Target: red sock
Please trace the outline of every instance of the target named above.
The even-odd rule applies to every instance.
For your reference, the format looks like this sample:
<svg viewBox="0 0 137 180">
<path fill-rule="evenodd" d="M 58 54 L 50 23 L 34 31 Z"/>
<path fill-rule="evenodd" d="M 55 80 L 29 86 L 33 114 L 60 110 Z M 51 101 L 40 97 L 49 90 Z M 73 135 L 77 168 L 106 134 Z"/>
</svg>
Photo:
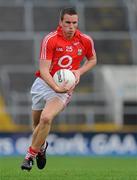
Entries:
<svg viewBox="0 0 137 180">
<path fill-rule="evenodd" d="M 38 153 L 38 151 L 34 149 L 30 146 L 28 149 L 25 159 L 29 159 L 31 156 L 31 158 L 35 158 Z"/>
</svg>

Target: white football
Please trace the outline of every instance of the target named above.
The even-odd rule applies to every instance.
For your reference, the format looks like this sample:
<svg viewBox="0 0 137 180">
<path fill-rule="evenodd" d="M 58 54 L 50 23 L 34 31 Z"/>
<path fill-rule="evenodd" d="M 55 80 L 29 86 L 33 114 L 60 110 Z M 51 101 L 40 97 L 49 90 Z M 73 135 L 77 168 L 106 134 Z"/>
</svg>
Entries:
<svg viewBox="0 0 137 180">
<path fill-rule="evenodd" d="M 74 85 L 76 80 L 75 76 L 72 71 L 71 71 L 67 69 L 62 69 L 58 70 L 54 75 L 53 78 L 55 82 L 58 86 L 61 86 L 65 83 L 63 82 L 67 82 L 66 86 L 68 89 Z"/>
</svg>

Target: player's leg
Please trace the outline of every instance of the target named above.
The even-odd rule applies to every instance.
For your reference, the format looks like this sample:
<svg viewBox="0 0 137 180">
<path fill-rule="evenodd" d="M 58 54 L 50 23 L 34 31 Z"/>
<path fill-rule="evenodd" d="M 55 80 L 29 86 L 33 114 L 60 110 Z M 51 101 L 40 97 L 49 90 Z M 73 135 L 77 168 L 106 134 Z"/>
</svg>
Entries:
<svg viewBox="0 0 137 180">
<path fill-rule="evenodd" d="M 45 107 L 42 112 L 41 115 L 39 123 L 34 130 L 32 137 L 32 144 L 29 148 L 27 154 L 25 158 L 25 163 L 23 163 L 21 168 L 24 169 L 30 170 L 32 167 L 32 163 L 33 159 L 37 156 L 42 145 L 46 138 L 49 133 L 51 126 L 52 121 L 57 114 L 64 108 L 64 104 L 58 97 L 54 97 L 56 98 L 53 98 L 49 101 L 47 102 Z M 45 159 L 39 158 L 40 159 L 35 159 L 37 160 L 37 164 L 39 169 L 43 169 L 45 167 L 46 161 L 46 156 Z M 46 145 L 45 152 L 47 147 Z"/>
<path fill-rule="evenodd" d="M 36 158 L 37 166 L 39 169 L 43 169 L 45 167 L 47 159 L 46 158 L 46 151 L 48 146 L 48 142 L 45 143 L 45 140 L 41 146 L 40 150 L 37 155 Z M 38 133 L 37 128 L 38 130 L 37 125 L 39 124 L 40 118 L 42 111 L 43 110 L 32 110 L 32 114 L 33 124 L 32 123 L 33 127 L 33 131 L 35 128 L 35 133 L 33 135 L 34 139 L 33 137 L 34 140 L 37 135 L 37 131 Z"/>
<path fill-rule="evenodd" d="M 40 118 L 42 110 L 32 110 L 32 127 L 34 134 L 33 132 L 34 139 L 37 135 L 37 126 L 40 120 Z M 32 166 L 34 163 L 33 164 L 33 159 L 30 155 L 30 152 L 28 152 L 24 160 L 22 166 L 21 164 L 21 168 L 27 170 L 31 170 Z"/>
<path fill-rule="evenodd" d="M 35 129 L 39 122 L 42 111 L 43 110 L 32 110 L 32 125 L 33 129 Z"/>
<path fill-rule="evenodd" d="M 31 147 L 37 151 L 38 151 L 48 135 L 51 127 L 52 121 L 56 115 L 60 113 L 60 111 L 62 111 L 64 107 L 64 103 L 57 97 L 52 98 L 50 101 L 49 100 L 46 104 L 46 105 L 41 114 L 40 121 L 37 127 L 37 132 L 38 130 L 37 136 L 34 138 L 32 135 L 32 143 Z M 35 134 L 35 129 L 34 132 L 33 134 Z"/>
<path fill-rule="evenodd" d="M 37 128 L 39 127 L 37 127 L 39 123 L 41 114 L 42 112 L 42 110 L 32 110 L 32 124 L 33 132 L 34 140 L 37 134 Z M 35 131 L 34 132 L 34 130 L 35 130 Z"/>
<path fill-rule="evenodd" d="M 37 148 L 41 146 L 41 143 L 39 143 L 39 139 L 40 140 L 42 136 L 44 141 L 45 140 L 49 133 L 51 127 L 52 121 L 57 114 L 64 108 L 64 104 L 61 100 L 56 97 L 56 98 L 51 99 L 53 100 L 48 101 L 43 111 L 42 112 L 39 125 L 37 126 L 39 127 L 36 139 L 36 143 L 35 140 L 35 138 L 32 142 L 33 147 L 31 148 Z M 39 169 L 43 169 L 45 166 L 47 161 L 46 156 L 46 150 L 48 146 L 48 144 L 46 141 L 45 148 L 41 149 L 39 153 L 37 154 L 36 158 L 37 166 Z M 36 144 L 37 142 L 37 146 Z"/>
<path fill-rule="evenodd" d="M 66 93 L 65 94 L 61 93 L 57 93 L 46 84 L 42 79 L 38 78 L 34 81 L 34 82 L 31 89 L 32 100 L 32 104 L 33 114 L 34 120 L 33 118 L 34 124 L 33 122 L 34 129 L 32 139 L 32 145 L 28 150 L 27 154 L 25 158 L 25 163 L 22 164 L 21 168 L 30 170 L 31 168 L 32 161 L 34 157 L 39 156 L 39 151 L 41 151 L 41 147 L 45 140 L 50 130 L 50 127 L 53 119 L 64 107 L 70 100 L 71 99 L 71 95 Z M 38 168 L 42 169 L 45 165 L 42 168 L 38 165 Z M 44 149 L 45 151 L 47 147 L 47 143 L 46 146 Z M 43 109 L 43 110 L 41 113 L 40 111 Z M 46 107 L 45 105 L 46 102 Z M 39 119 L 40 116 L 40 121 Z"/>
</svg>

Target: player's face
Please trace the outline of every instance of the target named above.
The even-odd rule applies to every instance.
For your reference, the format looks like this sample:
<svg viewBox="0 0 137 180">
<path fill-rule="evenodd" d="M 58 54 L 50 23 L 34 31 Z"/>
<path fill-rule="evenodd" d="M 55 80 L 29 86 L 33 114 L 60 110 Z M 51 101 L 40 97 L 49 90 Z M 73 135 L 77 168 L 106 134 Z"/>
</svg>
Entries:
<svg viewBox="0 0 137 180">
<path fill-rule="evenodd" d="M 68 39 L 71 39 L 73 37 L 78 26 L 78 15 L 73 15 L 65 14 L 63 19 L 60 23 L 61 26 L 65 37 Z"/>
</svg>

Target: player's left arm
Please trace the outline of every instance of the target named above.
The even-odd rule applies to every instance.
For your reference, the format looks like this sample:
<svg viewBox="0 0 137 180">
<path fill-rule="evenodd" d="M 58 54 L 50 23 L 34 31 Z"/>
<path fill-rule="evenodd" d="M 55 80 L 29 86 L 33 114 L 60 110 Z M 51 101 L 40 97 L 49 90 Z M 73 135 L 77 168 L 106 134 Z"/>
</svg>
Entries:
<svg viewBox="0 0 137 180">
<path fill-rule="evenodd" d="M 73 73 L 75 74 L 76 80 L 76 84 L 78 84 L 80 80 L 81 75 L 85 74 L 87 72 L 93 68 L 97 63 L 97 59 L 95 54 L 94 56 L 87 60 L 85 62 L 78 70 L 74 70 Z"/>
<path fill-rule="evenodd" d="M 86 57 L 87 59 L 83 65 L 77 70 L 73 71 L 74 75 L 75 73 L 76 79 L 76 84 L 78 84 L 80 80 L 80 76 L 84 74 L 90 70 L 97 64 L 97 60 L 96 53 L 94 47 L 94 43 L 93 41 L 89 36 L 86 40 L 85 45 L 87 50 L 86 53 Z"/>
<path fill-rule="evenodd" d="M 97 64 L 97 59 L 95 54 L 94 56 L 84 62 L 86 63 L 82 64 L 84 65 L 82 66 L 78 69 L 80 73 L 80 75 L 82 75 L 90 70 Z"/>
</svg>

